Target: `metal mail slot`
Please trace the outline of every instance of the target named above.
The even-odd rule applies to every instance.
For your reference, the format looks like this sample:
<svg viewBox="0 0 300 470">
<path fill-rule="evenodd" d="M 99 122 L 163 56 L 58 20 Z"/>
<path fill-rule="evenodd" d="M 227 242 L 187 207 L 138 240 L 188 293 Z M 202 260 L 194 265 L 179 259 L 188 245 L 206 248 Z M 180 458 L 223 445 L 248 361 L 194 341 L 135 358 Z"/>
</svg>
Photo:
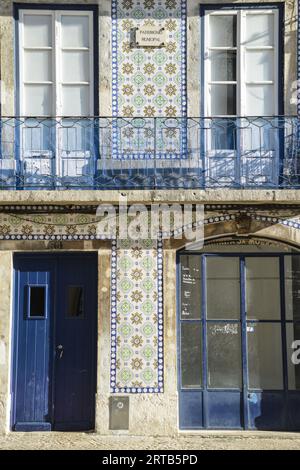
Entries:
<svg viewBox="0 0 300 470">
<path fill-rule="evenodd" d="M 129 397 L 109 397 L 109 430 L 129 430 Z"/>
</svg>

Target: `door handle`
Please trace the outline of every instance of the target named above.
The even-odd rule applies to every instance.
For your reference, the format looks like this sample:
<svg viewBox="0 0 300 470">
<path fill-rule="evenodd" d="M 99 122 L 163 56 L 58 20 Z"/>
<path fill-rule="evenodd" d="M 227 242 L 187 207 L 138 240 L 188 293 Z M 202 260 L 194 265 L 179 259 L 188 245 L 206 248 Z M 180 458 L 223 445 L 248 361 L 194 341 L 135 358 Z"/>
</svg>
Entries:
<svg viewBox="0 0 300 470">
<path fill-rule="evenodd" d="M 61 344 L 57 346 L 57 351 L 59 360 L 60 359 L 62 359 L 63 353 L 64 352 L 63 345 L 62 346 Z"/>
</svg>

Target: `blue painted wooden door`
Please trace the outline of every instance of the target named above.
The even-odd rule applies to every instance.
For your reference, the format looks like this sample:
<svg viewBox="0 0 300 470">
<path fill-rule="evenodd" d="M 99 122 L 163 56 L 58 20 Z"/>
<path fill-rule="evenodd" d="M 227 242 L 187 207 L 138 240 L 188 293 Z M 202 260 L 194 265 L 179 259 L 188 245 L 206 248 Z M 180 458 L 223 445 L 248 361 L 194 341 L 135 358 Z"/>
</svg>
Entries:
<svg viewBox="0 0 300 470">
<path fill-rule="evenodd" d="M 96 297 L 97 275 L 95 259 L 94 255 L 89 255 L 84 258 L 80 255 L 75 255 L 63 258 L 63 267 L 58 271 L 57 278 L 58 286 L 55 345 L 54 404 L 54 426 L 56 430 L 86 430 L 93 429 L 94 425 L 95 368 L 96 362 L 95 351 L 97 307 Z"/>
<path fill-rule="evenodd" d="M 17 431 L 38 430 L 89 430 L 94 428 L 96 376 L 97 288 L 97 260 L 93 254 L 64 254 L 56 255 L 16 255 L 14 260 L 15 276 L 13 380 L 12 394 L 13 398 L 12 417 L 12 428 Z"/>
<path fill-rule="evenodd" d="M 179 420 L 181 429 L 221 428 L 225 429 L 300 430 L 300 365 L 293 360 L 294 342 L 300 340 L 299 296 L 300 280 L 300 256 L 275 254 L 206 254 L 186 252 L 179 255 L 179 276 L 180 296 L 178 317 L 179 359 Z"/>
</svg>

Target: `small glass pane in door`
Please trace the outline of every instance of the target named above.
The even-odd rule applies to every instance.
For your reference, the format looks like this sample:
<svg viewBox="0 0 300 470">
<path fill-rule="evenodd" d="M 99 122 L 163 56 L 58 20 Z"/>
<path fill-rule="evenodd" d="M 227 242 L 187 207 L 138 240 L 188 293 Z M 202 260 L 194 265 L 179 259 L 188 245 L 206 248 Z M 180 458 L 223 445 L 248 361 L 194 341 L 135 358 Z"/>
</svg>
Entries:
<svg viewBox="0 0 300 470">
<path fill-rule="evenodd" d="M 274 86 L 267 84 L 260 85 L 246 85 L 246 115 L 251 116 L 270 116 L 274 115 Z"/>
<path fill-rule="evenodd" d="M 24 80 L 27 82 L 43 82 L 52 81 L 52 51 L 36 50 L 25 50 L 24 55 Z"/>
<path fill-rule="evenodd" d="M 46 290 L 45 286 L 28 286 L 29 298 L 29 318 L 44 318 L 45 316 L 46 299 L 45 294 L 46 294 Z"/>
<path fill-rule="evenodd" d="M 207 306 L 207 319 L 240 319 L 240 284 L 239 261 L 239 257 L 207 257 L 206 260 Z"/>
<path fill-rule="evenodd" d="M 25 13 L 23 17 L 24 33 L 24 46 L 32 48 L 33 47 L 52 47 L 52 15 L 28 14 Z"/>
<path fill-rule="evenodd" d="M 285 291 L 286 313 L 286 320 L 300 321 L 300 256 L 294 255 L 296 256 L 285 256 L 284 260 L 285 266 Z"/>
<path fill-rule="evenodd" d="M 208 388 L 220 388 L 239 389 L 242 385 L 242 373 L 241 350 L 241 340 L 240 325 L 237 323 L 207 323 L 207 330 L 208 356 Z"/>
<path fill-rule="evenodd" d="M 211 79 L 214 81 L 236 81 L 236 51 L 230 51 L 232 50 L 224 51 L 216 51 L 212 50 L 211 53 Z"/>
<path fill-rule="evenodd" d="M 62 35 L 62 45 L 65 49 L 67 47 L 76 48 L 89 47 L 89 19 L 87 15 L 82 16 L 80 15 L 61 15 Z"/>
<path fill-rule="evenodd" d="M 251 50 L 246 52 L 246 80 L 251 82 L 260 81 L 272 81 L 274 76 L 274 52 L 267 50 Z"/>
<path fill-rule="evenodd" d="M 210 15 L 210 46 L 215 47 L 236 47 L 237 27 L 237 15 Z"/>
<path fill-rule="evenodd" d="M 211 86 L 210 90 L 211 98 L 211 110 L 212 116 L 219 116 L 236 115 L 237 106 L 236 99 L 236 85 L 232 84 L 215 84 Z"/>
<path fill-rule="evenodd" d="M 40 117 L 45 116 L 52 116 L 52 85 L 24 85 L 24 107 L 26 116 Z"/>
<path fill-rule="evenodd" d="M 287 343 L 287 351 L 288 373 L 288 386 L 289 390 L 300 390 L 300 323 L 289 323 L 286 325 Z"/>
<path fill-rule="evenodd" d="M 249 384 L 249 389 L 274 390 L 283 390 L 282 346 L 281 329 L 281 324 L 277 323 L 248 323 L 247 328 L 248 354 L 248 362 Z"/>
<path fill-rule="evenodd" d="M 83 85 L 62 85 L 62 110 L 64 116 L 74 116 L 78 117 L 81 116 L 86 117 L 90 115 L 90 111 L 89 90 L 89 86 Z"/>
<path fill-rule="evenodd" d="M 63 82 L 89 82 L 89 51 L 63 51 L 62 56 L 62 76 Z"/>
<path fill-rule="evenodd" d="M 254 14 L 249 12 L 246 16 L 246 45 L 254 47 L 269 46 L 274 46 L 274 13 L 267 14 L 259 13 Z"/>
<path fill-rule="evenodd" d="M 201 313 L 201 257 L 196 255 L 184 255 L 180 257 L 181 275 L 181 319 L 200 319 Z"/>
<path fill-rule="evenodd" d="M 72 318 L 76 318 L 83 317 L 84 313 L 83 306 L 83 287 L 81 286 L 68 286 L 68 297 L 67 316 Z"/>
<path fill-rule="evenodd" d="M 271 320 L 279 320 L 281 315 L 280 294 L 279 258 L 267 257 L 248 257 L 245 262 L 246 268 L 246 310 L 248 319 Z"/>
<path fill-rule="evenodd" d="M 202 327 L 200 322 L 181 322 L 181 388 L 200 388 L 202 385 Z"/>
</svg>

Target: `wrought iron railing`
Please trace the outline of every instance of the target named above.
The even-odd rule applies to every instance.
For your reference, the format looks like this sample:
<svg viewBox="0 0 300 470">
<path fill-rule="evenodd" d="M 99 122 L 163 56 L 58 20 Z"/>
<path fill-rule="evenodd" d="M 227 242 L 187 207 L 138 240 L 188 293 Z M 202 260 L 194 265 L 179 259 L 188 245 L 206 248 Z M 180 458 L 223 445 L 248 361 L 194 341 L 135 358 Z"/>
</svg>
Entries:
<svg viewBox="0 0 300 470">
<path fill-rule="evenodd" d="M 97 117 L 75 118 L 31 118 L 1 117 L 0 170 L 0 189 L 6 189 L 149 189 L 153 188 L 162 189 L 224 187 L 247 188 L 300 188 L 300 121 L 297 117 L 278 116 L 274 117 L 212 118 L 115 118 Z"/>
</svg>

